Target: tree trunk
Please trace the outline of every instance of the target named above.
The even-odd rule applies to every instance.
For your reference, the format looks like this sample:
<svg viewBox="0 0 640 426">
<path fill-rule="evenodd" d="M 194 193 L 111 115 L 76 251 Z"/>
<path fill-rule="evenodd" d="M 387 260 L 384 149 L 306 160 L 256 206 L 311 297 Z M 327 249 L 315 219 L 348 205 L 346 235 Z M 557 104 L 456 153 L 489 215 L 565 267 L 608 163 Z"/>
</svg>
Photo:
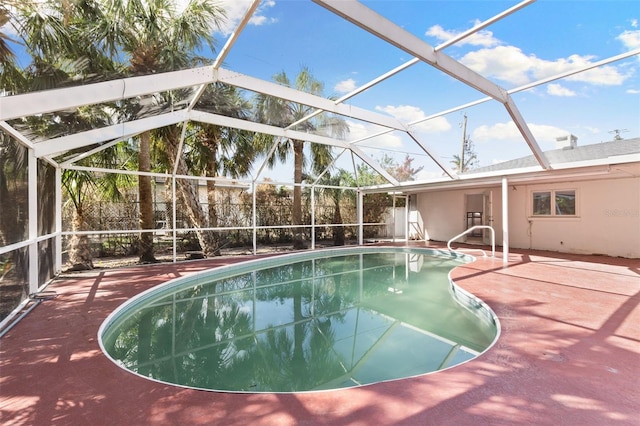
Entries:
<svg viewBox="0 0 640 426">
<path fill-rule="evenodd" d="M 92 257 L 88 235 L 73 235 L 69 242 L 69 264 L 71 265 L 71 269 L 76 271 L 93 269 Z M 72 228 L 73 232 L 82 231 L 86 229 L 83 210 L 81 206 L 74 210 Z"/>
<path fill-rule="evenodd" d="M 299 185 L 302 181 L 303 149 L 303 141 L 293 141 L 294 153 L 294 183 Z M 302 190 L 301 186 L 297 185 L 293 188 L 292 222 L 293 225 L 302 225 Z M 293 248 L 297 250 L 305 248 L 303 237 L 303 232 L 302 228 L 293 228 Z"/>
<path fill-rule="evenodd" d="M 27 199 L 27 192 L 26 185 L 12 185 L 13 191 L 9 190 L 9 182 L 15 178 L 7 169 L 7 162 L 11 163 L 11 159 L 7 160 L 7 148 L 0 146 L 0 206 L 2 206 L 2 212 L 0 215 L 0 244 L 4 246 L 18 242 L 26 238 L 23 234 L 25 228 L 25 224 L 19 213 L 19 209 L 28 209 L 27 203 L 20 202 L 20 198 Z M 13 268 L 16 278 L 16 282 L 24 283 L 25 289 L 25 297 L 28 292 L 28 264 L 27 249 L 12 250 L 12 263 L 5 264 L 5 268 Z M 5 269 L 3 275 L 10 269 Z"/>
<path fill-rule="evenodd" d="M 217 237 L 213 231 L 208 231 L 201 229 L 209 227 L 208 212 L 205 212 L 199 201 L 198 186 L 197 180 L 177 179 L 177 189 L 183 202 L 183 206 L 178 206 L 186 209 L 186 212 L 195 230 L 198 240 L 205 256 L 220 256 L 220 249 Z M 166 139 L 166 144 L 172 163 L 178 162 L 176 169 L 177 175 L 189 175 L 186 165 L 182 156 L 177 152 L 178 144 L 177 138 L 170 137 Z"/>
<path fill-rule="evenodd" d="M 337 227 L 333 227 L 334 241 L 334 246 L 341 246 L 345 244 L 345 231 L 344 227 L 340 226 L 335 226 Z M 339 200 L 335 200 L 335 204 L 333 220 L 333 224 L 342 224 L 342 220 Z"/>
<path fill-rule="evenodd" d="M 164 228 L 173 230 L 173 204 L 172 199 L 173 201 L 172 179 L 168 177 L 165 181 L 164 199 L 165 211 L 165 220 L 166 224 Z"/>
<path fill-rule="evenodd" d="M 186 210 L 187 215 L 194 227 L 199 242 L 205 256 L 207 257 L 220 255 L 220 248 L 216 237 L 213 231 L 209 231 L 201 229 L 209 227 L 208 217 L 203 210 L 198 198 L 197 183 L 193 183 L 185 179 L 178 179 L 177 184 L 178 189 L 183 202 L 183 206 Z M 181 167 L 178 167 L 178 174 L 182 174 L 180 171 Z"/>
<path fill-rule="evenodd" d="M 209 227 L 218 227 L 218 218 L 216 202 L 216 192 L 215 181 L 207 181 L 207 190 L 208 212 Z M 219 239 L 216 231 L 210 231 L 214 237 L 215 243 L 213 249 L 213 255 L 217 256 L 221 255 L 219 244 Z"/>
<path fill-rule="evenodd" d="M 139 220 L 141 230 L 150 230 L 154 229 L 154 220 L 152 191 L 151 176 L 138 176 L 139 190 L 139 205 L 140 213 Z M 150 132 L 146 131 L 140 135 L 139 160 L 139 171 L 144 172 L 151 172 L 150 145 Z M 145 232 L 140 234 L 139 253 L 139 261 L 145 263 L 156 262 L 153 247 L 153 233 Z"/>
<path fill-rule="evenodd" d="M 0 147 L 0 204 L 2 207 L 2 214 L 0 214 L 0 243 L 2 246 L 18 242 L 22 239 L 20 233 L 22 229 L 19 223 L 18 208 L 20 207 L 10 192 L 8 183 L 9 179 L 5 175 L 5 155 L 6 148 Z"/>
</svg>

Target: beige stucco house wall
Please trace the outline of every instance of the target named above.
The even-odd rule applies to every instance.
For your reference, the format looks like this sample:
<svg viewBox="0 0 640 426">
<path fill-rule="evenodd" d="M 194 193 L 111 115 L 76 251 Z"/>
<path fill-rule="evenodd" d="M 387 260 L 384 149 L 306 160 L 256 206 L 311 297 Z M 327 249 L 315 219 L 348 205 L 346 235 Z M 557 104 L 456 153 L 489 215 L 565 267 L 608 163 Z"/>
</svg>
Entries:
<svg viewBox="0 0 640 426">
<path fill-rule="evenodd" d="M 578 177 L 555 177 L 540 173 L 538 180 L 535 175 L 529 175 L 526 180 L 517 176 L 508 176 L 509 245 L 513 248 L 534 249 L 583 254 L 600 254 L 640 259 L 640 163 L 627 163 L 594 170 L 591 174 L 586 170 Z M 487 215 L 492 213 L 497 245 L 502 244 L 502 185 L 479 183 L 477 187 L 462 189 L 441 189 L 417 191 L 415 195 L 417 215 L 422 221 L 426 240 L 446 241 L 466 229 L 465 197 L 470 194 L 491 194 L 493 212 L 483 212 Z M 533 216 L 532 203 L 533 192 L 574 190 L 576 195 L 576 216 Z"/>
</svg>

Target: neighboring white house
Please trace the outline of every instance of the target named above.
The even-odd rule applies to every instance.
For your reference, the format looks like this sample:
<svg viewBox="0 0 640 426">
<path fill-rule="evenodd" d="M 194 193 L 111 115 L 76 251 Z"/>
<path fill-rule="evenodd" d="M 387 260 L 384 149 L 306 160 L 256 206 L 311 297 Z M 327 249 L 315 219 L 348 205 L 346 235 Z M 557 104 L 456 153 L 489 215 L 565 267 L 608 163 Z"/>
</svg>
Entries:
<svg viewBox="0 0 640 426">
<path fill-rule="evenodd" d="M 429 240 L 446 241 L 477 223 L 494 226 L 498 246 L 503 240 L 503 202 L 508 208 L 508 243 L 510 247 L 585 254 L 601 254 L 631 258 L 640 258 L 640 138 L 581 146 L 577 146 L 575 137 L 564 138 L 567 146 L 544 153 L 551 165 L 551 170 L 541 170 L 533 156 L 522 158 L 467 172 L 456 181 L 423 183 L 414 183 L 402 188 L 405 194 L 411 194 L 409 228 L 420 230 L 419 237 Z M 487 235 L 478 234 L 467 238 L 467 242 L 488 242 Z M 503 190 L 506 186 L 507 198 L 503 200 Z"/>
</svg>

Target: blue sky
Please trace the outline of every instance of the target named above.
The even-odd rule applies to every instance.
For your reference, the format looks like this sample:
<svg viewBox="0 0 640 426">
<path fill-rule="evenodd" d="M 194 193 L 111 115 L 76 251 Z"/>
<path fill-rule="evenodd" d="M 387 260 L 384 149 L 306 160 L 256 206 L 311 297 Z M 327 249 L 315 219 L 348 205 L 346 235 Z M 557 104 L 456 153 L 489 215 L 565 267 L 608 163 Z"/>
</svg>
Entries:
<svg viewBox="0 0 640 426">
<path fill-rule="evenodd" d="M 640 48 L 640 4 L 636 1 L 573 1 L 539 0 L 471 37 L 443 51 L 507 90 L 578 67 Z M 243 31 L 225 62 L 224 68 L 267 80 L 283 70 L 293 79 L 302 66 L 308 67 L 316 78 L 325 83 L 325 95 L 338 97 L 412 59 L 407 53 L 380 40 L 309 0 L 265 0 L 260 6 L 247 28 Z M 554 149 L 556 137 L 571 133 L 577 136 L 579 145 L 611 141 L 617 128 L 624 139 L 640 136 L 640 56 L 635 56 L 585 73 L 511 95 L 543 150 Z M 486 97 L 480 93 L 425 64 L 419 63 L 350 99 L 345 103 L 397 117 L 407 123 Z M 419 127 L 419 138 L 447 163 L 460 151 L 463 115 L 467 116 L 467 129 L 482 166 L 531 154 L 503 106 L 494 100 L 424 122 Z M 376 0 L 363 3 L 419 38 L 434 46 L 515 5 L 519 1 L 430 1 Z M 359 143 L 366 153 L 375 158 L 388 154 L 399 160 L 408 154 L 415 158 L 414 165 L 425 167 L 419 178 L 442 176 L 442 172 L 425 154 L 403 135 L 392 133 Z M 245 0 L 223 0 L 228 16 L 227 25 L 215 35 L 220 49 L 250 3 Z M 350 130 L 347 139 L 354 140 L 377 131 L 372 125 L 348 119 Z M 267 171 L 264 175 L 280 180 L 277 172 Z M 337 163 L 341 167 L 349 167 L 347 159 Z"/>
<path fill-rule="evenodd" d="M 640 47 L 640 5 L 632 1 L 549 1 L 539 0 L 459 44 L 446 48 L 444 52 L 508 90 L 577 67 L 602 60 Z M 292 78 L 302 66 L 307 66 L 319 80 L 325 82 L 325 95 L 340 96 L 411 59 L 410 55 L 378 39 L 310 1 L 264 1 L 252 24 L 243 32 L 225 63 L 226 68 L 266 79 L 283 70 Z M 620 134 L 623 138 L 640 137 L 640 57 L 636 56 L 585 73 L 512 95 L 542 149 L 554 149 L 556 137 L 571 133 L 577 136 L 580 145 L 610 141 L 615 129 L 627 129 Z M 352 99 L 348 103 L 411 121 L 483 98 L 482 94 L 424 64 L 417 64 Z M 467 115 L 467 129 L 482 166 L 530 154 L 529 148 L 515 128 L 503 106 L 492 101 L 425 122 L 419 132 L 423 140 L 447 162 L 461 149 L 463 113 Z M 363 3 L 433 46 L 515 5 L 516 1 L 378 1 Z M 377 158 L 386 153 L 401 159 L 406 151 L 416 158 L 414 165 L 424 165 L 423 177 L 441 175 L 439 169 L 418 149 L 400 136 L 392 134 L 361 143 L 367 148 L 365 152 Z M 350 140 L 373 131 L 368 124 L 351 121 Z"/>
</svg>

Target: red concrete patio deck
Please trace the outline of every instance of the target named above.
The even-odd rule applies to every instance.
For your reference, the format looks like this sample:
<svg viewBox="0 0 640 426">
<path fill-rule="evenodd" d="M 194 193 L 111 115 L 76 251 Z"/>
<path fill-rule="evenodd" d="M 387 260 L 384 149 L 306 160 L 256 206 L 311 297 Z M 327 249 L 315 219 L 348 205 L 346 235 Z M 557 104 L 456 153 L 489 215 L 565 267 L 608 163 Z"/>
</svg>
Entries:
<svg viewBox="0 0 640 426">
<path fill-rule="evenodd" d="M 452 274 L 456 282 L 488 303 L 501 319 L 502 333 L 496 344 L 477 359 L 449 370 L 418 377 L 345 390 L 295 394 L 230 394 L 183 389 L 148 381 L 119 369 L 100 352 L 96 336 L 98 328 L 107 315 L 127 298 L 161 282 L 207 268 L 241 260 L 228 258 L 97 271 L 55 281 L 48 289 L 57 291 L 59 296 L 38 306 L 0 341 L 0 423 L 7 425 L 94 425 L 291 424 L 522 425 L 639 425 L 640 417 L 640 260 L 526 251 L 510 254 L 510 267 L 503 269 L 501 260 L 480 258 L 474 263 L 457 268 Z"/>
</svg>

